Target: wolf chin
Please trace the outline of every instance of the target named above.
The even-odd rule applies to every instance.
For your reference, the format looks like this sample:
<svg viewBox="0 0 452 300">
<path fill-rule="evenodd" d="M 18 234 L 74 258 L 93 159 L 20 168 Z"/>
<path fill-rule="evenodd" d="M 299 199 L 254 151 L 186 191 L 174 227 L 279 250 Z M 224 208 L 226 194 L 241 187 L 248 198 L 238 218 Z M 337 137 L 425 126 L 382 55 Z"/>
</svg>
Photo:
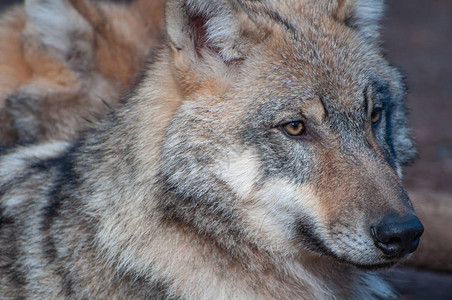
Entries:
<svg viewBox="0 0 452 300">
<path fill-rule="evenodd" d="M 416 155 L 406 123 L 402 77 L 383 57 L 379 44 L 378 23 L 382 10 L 382 1 L 360 0 L 323 1 L 169 0 L 166 9 L 166 38 L 164 46 L 124 105 L 71 143 L 56 142 L 20 148 L 0 159 L 1 220 L 0 224 L 0 298 L 8 298 L 173 299 L 393 299 L 397 296 L 372 270 L 392 266 L 415 250 L 423 230 L 401 182 L 402 167 Z"/>
</svg>

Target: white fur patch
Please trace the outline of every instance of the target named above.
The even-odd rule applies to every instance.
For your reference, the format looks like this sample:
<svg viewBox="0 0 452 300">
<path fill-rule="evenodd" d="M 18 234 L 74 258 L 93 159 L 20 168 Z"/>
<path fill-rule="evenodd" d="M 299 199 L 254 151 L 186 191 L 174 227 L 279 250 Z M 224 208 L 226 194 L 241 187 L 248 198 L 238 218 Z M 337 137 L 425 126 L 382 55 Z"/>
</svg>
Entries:
<svg viewBox="0 0 452 300">
<path fill-rule="evenodd" d="M 12 180 L 19 174 L 23 172 L 31 161 L 39 160 L 54 157 L 62 153 L 70 144 L 66 142 L 56 141 L 43 144 L 26 147 L 20 147 L 14 152 L 10 154 L 3 156 L 0 160 L 0 177 L 1 183 L 5 183 Z"/>
<path fill-rule="evenodd" d="M 289 182 L 283 179 L 274 179 L 267 182 L 258 190 L 254 196 L 256 200 L 256 207 L 248 210 L 248 217 L 251 221 L 251 225 L 257 228 L 261 235 L 266 236 L 268 244 L 272 244 L 279 251 L 286 251 L 292 248 L 288 248 L 288 242 L 292 240 L 293 236 L 293 227 L 298 217 L 306 216 L 320 224 L 322 223 L 322 215 L 319 208 L 317 196 L 313 192 L 309 185 L 297 185 Z M 293 248 L 294 253 L 298 252 L 299 248 Z"/>
<path fill-rule="evenodd" d="M 231 153 L 225 157 L 225 159 L 221 161 L 217 161 L 216 166 L 218 166 L 215 173 L 219 178 L 223 179 L 240 198 L 247 198 L 254 188 L 253 187 L 257 180 L 260 174 L 259 167 L 256 157 L 251 151 L 246 151 L 241 154 Z"/>
<path fill-rule="evenodd" d="M 268 179 L 264 182 L 260 182 L 261 174 L 259 163 L 255 154 L 251 151 L 245 151 L 241 154 L 231 153 L 221 161 L 217 161 L 218 168 L 215 174 L 220 178 L 225 181 L 241 200 L 242 210 L 255 235 L 256 239 L 260 239 L 265 236 L 265 245 L 272 245 L 272 251 L 286 251 L 287 247 L 287 243 L 291 238 L 294 221 L 294 217 L 298 215 L 308 215 L 314 220 L 321 220 L 322 216 L 319 209 L 317 197 L 308 185 L 298 185 L 291 183 L 284 179 Z"/>
</svg>

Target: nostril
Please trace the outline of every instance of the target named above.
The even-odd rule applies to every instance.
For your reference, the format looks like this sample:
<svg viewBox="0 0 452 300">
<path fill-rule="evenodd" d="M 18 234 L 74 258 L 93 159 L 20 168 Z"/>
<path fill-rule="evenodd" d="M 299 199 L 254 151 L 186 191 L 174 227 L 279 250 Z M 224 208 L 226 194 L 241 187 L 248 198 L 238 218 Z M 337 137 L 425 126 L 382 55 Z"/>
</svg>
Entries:
<svg viewBox="0 0 452 300">
<path fill-rule="evenodd" d="M 373 226 L 371 228 L 371 234 L 375 242 L 378 242 L 384 244 L 391 244 L 400 243 L 401 239 L 397 236 L 389 234 L 383 230 L 382 230 L 381 226 L 379 229 Z"/>
<path fill-rule="evenodd" d="M 399 244 L 395 243 L 387 243 L 376 242 L 376 245 L 386 256 L 391 257 L 396 257 L 400 255 L 400 249 Z"/>
<path fill-rule="evenodd" d="M 396 244 L 401 242 L 401 239 L 396 237 L 394 237 L 390 238 L 390 239 L 386 241 L 382 241 L 383 243 L 388 244 Z"/>
<path fill-rule="evenodd" d="M 390 257 L 393 257 L 399 255 L 400 243 L 400 239 L 394 237 L 387 240 L 380 240 L 377 234 L 375 227 L 371 227 L 371 234 L 374 240 L 374 242 L 375 246 L 381 250 L 384 254 Z"/>
<path fill-rule="evenodd" d="M 376 230 L 374 226 L 371 226 L 371 236 L 373 237 L 374 241 L 378 241 L 377 235 L 376 234 Z"/>
</svg>

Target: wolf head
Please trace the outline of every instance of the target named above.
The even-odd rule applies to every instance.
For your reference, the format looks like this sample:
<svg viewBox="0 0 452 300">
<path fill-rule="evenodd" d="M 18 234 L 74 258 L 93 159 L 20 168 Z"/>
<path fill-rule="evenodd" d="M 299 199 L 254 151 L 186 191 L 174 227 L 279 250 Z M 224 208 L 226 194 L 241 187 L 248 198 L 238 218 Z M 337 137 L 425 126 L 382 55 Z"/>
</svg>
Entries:
<svg viewBox="0 0 452 300">
<path fill-rule="evenodd" d="M 378 39 L 378 22 L 382 9 L 382 1 L 352 0 L 328 1 L 170 1 L 167 8 L 168 57 L 172 72 L 179 89 L 178 107 L 167 130 L 162 150 L 161 172 L 172 196 L 164 202 L 166 217 L 195 227 L 204 234 L 215 237 L 220 245 L 231 248 L 245 240 L 259 248 L 283 255 L 297 255 L 302 251 L 322 253 L 342 261 L 366 268 L 390 265 L 415 250 L 423 230 L 401 182 L 402 166 L 414 159 L 415 152 L 406 123 L 406 115 L 403 102 L 404 90 L 400 74 L 382 57 Z"/>
</svg>

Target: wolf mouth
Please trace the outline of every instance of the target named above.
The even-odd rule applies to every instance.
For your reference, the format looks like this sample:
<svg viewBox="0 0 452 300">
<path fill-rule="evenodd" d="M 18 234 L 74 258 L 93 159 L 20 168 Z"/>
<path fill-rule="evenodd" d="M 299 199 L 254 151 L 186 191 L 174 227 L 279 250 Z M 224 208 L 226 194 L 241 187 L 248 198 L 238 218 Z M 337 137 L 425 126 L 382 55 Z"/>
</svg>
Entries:
<svg viewBox="0 0 452 300">
<path fill-rule="evenodd" d="M 351 263 L 355 266 L 362 270 L 367 271 L 372 271 L 383 270 L 391 267 L 397 264 L 399 262 L 397 261 L 391 261 L 393 262 L 389 262 L 378 264 L 372 264 L 368 265 L 364 264 L 361 264 Z"/>
<path fill-rule="evenodd" d="M 364 271 L 375 271 L 387 269 L 399 263 L 401 259 L 397 259 L 389 261 L 384 262 L 372 263 L 373 262 L 366 263 L 362 263 L 350 260 L 351 259 L 340 257 L 338 256 L 333 253 L 331 256 L 331 252 L 329 255 L 336 259 L 340 262 L 346 264 L 352 265 Z"/>
<path fill-rule="evenodd" d="M 345 258 L 337 254 L 333 251 L 329 249 L 326 245 L 317 238 L 316 238 L 313 243 L 306 245 L 308 249 L 316 253 L 319 253 L 323 255 L 328 256 L 335 259 L 340 262 L 345 264 L 352 265 L 364 271 L 373 271 L 386 269 L 391 267 L 395 265 L 399 262 L 401 258 L 392 258 L 386 257 L 387 260 L 392 259 L 389 261 L 374 263 L 370 263 L 372 262 L 367 263 L 354 261 L 349 258 Z"/>
</svg>

